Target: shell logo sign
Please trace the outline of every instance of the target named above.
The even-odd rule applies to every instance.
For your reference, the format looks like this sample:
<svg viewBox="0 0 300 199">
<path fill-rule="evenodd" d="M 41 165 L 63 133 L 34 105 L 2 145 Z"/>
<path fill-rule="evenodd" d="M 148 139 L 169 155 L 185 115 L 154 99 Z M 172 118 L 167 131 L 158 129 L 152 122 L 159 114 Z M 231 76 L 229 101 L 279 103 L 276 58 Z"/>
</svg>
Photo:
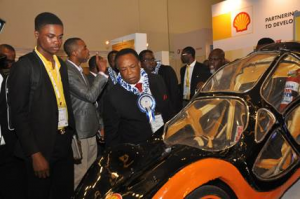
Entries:
<svg viewBox="0 0 300 199">
<path fill-rule="evenodd" d="M 233 21 L 233 25 L 236 30 L 236 32 L 242 32 L 247 30 L 248 28 L 249 23 L 250 25 L 251 20 L 249 14 L 245 12 L 239 12 L 241 13 L 237 14 Z"/>
<path fill-rule="evenodd" d="M 215 41 L 229 38 L 246 34 L 251 34 L 252 32 L 252 7 L 247 7 L 241 9 L 230 11 L 232 12 L 225 13 L 215 16 L 214 15 L 212 21 L 213 27 L 213 40 Z"/>
</svg>

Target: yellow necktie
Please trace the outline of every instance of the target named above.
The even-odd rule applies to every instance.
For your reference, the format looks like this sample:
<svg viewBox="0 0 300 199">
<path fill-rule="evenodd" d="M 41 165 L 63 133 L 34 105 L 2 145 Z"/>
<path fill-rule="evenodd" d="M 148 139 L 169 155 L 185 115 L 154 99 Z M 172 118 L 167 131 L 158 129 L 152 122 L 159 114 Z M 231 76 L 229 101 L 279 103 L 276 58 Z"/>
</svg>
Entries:
<svg viewBox="0 0 300 199">
<path fill-rule="evenodd" d="M 190 71 L 190 67 L 188 64 L 186 67 L 186 87 L 190 87 L 190 79 L 189 81 L 190 77 L 189 79 L 190 74 L 189 76 Z"/>
<path fill-rule="evenodd" d="M 185 99 L 189 100 L 190 98 L 190 65 L 187 65 L 186 68 L 186 80 L 185 85 L 186 83 L 186 89 L 188 89 L 188 91 L 187 91 Z"/>
</svg>

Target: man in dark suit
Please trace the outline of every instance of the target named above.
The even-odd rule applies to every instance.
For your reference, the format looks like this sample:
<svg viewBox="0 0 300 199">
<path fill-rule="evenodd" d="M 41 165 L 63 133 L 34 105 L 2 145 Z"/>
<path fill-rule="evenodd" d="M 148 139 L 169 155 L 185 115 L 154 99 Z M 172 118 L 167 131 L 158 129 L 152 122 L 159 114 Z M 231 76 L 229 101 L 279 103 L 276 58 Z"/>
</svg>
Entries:
<svg viewBox="0 0 300 199">
<path fill-rule="evenodd" d="M 160 75 L 164 80 L 169 96 L 169 99 L 173 108 L 176 113 L 180 111 L 182 107 L 179 88 L 178 85 L 178 80 L 176 74 L 174 70 L 171 66 L 163 65 L 156 61 L 153 52 L 150 50 L 142 50 L 139 55 L 139 59 L 141 63 L 142 68 L 144 68 L 147 73 L 151 73 Z"/>
<path fill-rule="evenodd" d="M 183 64 L 186 64 L 180 69 L 181 83 L 181 94 L 183 101 L 183 106 L 186 106 L 187 104 L 194 95 L 196 90 L 197 89 L 201 88 L 201 87 L 210 76 L 211 74 L 208 67 L 200 63 L 195 60 L 195 49 L 192 47 L 188 46 L 182 50 L 181 56 L 181 60 Z"/>
<path fill-rule="evenodd" d="M 98 70 L 99 70 L 91 86 L 83 73 L 83 69 L 81 68 L 81 64 L 87 62 L 89 55 L 89 51 L 84 41 L 79 38 L 68 38 L 64 45 L 64 49 L 69 58 L 66 62 L 68 69 L 69 83 L 70 91 L 76 126 L 76 130 L 81 143 L 82 155 L 81 163 L 75 164 L 75 182 L 74 187 L 76 188 L 84 175 L 93 162 L 96 160 L 97 154 L 97 150 L 96 135 L 100 129 L 100 122 L 98 112 L 95 104 L 107 81 L 107 77 L 104 73 L 106 70 L 106 61 L 103 59 L 103 63 L 99 64 Z"/>
<path fill-rule="evenodd" d="M 137 144 L 145 142 L 153 136 L 160 136 L 161 131 L 164 123 L 169 120 L 172 115 L 165 85 L 163 80 L 160 76 L 152 74 L 147 74 L 141 67 L 136 51 L 132 49 L 122 49 L 116 56 L 116 65 L 120 72 L 117 78 L 118 83 L 111 88 L 105 97 L 104 102 L 104 114 L 105 138 L 106 146 L 111 147 L 123 143 L 130 143 Z"/>
<path fill-rule="evenodd" d="M 69 89 L 67 68 L 64 62 L 55 55 L 61 47 L 63 35 L 63 23 L 57 16 L 51 13 L 41 13 L 35 19 L 35 37 L 37 40 L 37 45 L 34 51 L 22 57 L 12 67 L 8 81 L 9 96 L 12 115 L 12 121 L 19 140 L 16 147 L 16 155 L 26 160 L 27 178 L 28 182 L 24 186 L 28 185 L 28 198 L 33 199 L 50 198 L 70 198 L 73 193 L 74 170 L 71 143 L 72 137 L 75 132 L 75 127 Z"/>
<path fill-rule="evenodd" d="M 109 52 L 107 56 L 108 61 L 110 66 L 115 72 L 116 73 L 118 73 L 119 72 L 117 68 L 116 69 L 115 58 L 118 51 L 114 50 L 113 50 Z"/>
<path fill-rule="evenodd" d="M 1 69 L 7 69 L 8 65 L 6 60 L 8 56 L 6 56 L 0 54 L 0 158 L 0 198 L 10 199 L 21 198 L 26 199 L 27 189 L 25 185 L 26 183 L 25 177 L 26 173 L 25 165 L 23 160 L 14 156 L 14 151 L 17 140 L 16 132 L 8 128 L 7 110 L 6 95 L 6 83 L 7 75 L 4 74 Z"/>
<path fill-rule="evenodd" d="M 221 67 L 226 64 L 225 53 L 222 49 L 218 48 L 217 48 L 213 50 L 212 50 L 209 55 L 209 67 L 211 74 L 215 74 L 213 73 L 218 70 Z"/>
</svg>

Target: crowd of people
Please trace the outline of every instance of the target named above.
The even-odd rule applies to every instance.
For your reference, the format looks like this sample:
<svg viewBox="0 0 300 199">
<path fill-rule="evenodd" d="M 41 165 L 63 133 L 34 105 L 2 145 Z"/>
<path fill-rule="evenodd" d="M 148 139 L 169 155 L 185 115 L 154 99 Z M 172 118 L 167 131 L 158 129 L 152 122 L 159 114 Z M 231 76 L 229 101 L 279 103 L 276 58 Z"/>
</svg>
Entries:
<svg viewBox="0 0 300 199">
<path fill-rule="evenodd" d="M 82 38 L 73 37 L 68 39 L 64 42 L 63 48 L 68 57 L 66 62 L 56 55 L 63 43 L 64 30 L 62 21 L 54 14 L 46 12 L 35 16 L 35 30 L 36 46 L 33 51 L 21 57 L 15 62 L 16 53 L 13 47 L 7 44 L 0 45 L 1 74 L 0 79 L 1 92 L 0 99 L 0 116 L 1 120 L 0 143 L 0 198 L 70 198 L 86 172 L 93 162 L 102 154 L 104 149 L 124 143 L 140 144 L 154 137 L 160 137 L 165 123 L 189 103 L 195 93 L 215 71 L 228 62 L 222 49 L 213 49 L 205 64 L 196 61 L 195 48 L 188 46 L 181 51 L 181 59 L 183 66 L 180 71 L 180 85 L 173 68 L 157 61 L 152 50 L 144 50 L 138 54 L 134 49 L 123 49 L 119 51 L 111 51 L 106 59 L 98 55 L 89 58 L 89 49 Z M 74 161 L 72 144 L 79 146 L 81 153 L 81 159 Z M 88 62 L 89 68 L 89 74 L 84 74 L 81 65 Z"/>
</svg>

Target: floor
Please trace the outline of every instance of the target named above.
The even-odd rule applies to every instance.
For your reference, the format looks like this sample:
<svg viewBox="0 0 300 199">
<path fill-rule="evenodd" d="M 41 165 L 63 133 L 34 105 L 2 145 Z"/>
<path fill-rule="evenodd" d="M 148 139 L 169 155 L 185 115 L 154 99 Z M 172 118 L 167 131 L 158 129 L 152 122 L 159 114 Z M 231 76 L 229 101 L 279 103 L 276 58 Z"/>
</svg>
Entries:
<svg viewBox="0 0 300 199">
<path fill-rule="evenodd" d="M 299 199 L 300 197 L 300 180 L 298 180 L 298 182 L 293 185 L 289 190 L 287 193 L 286 192 L 282 198 L 283 199 Z"/>
</svg>

